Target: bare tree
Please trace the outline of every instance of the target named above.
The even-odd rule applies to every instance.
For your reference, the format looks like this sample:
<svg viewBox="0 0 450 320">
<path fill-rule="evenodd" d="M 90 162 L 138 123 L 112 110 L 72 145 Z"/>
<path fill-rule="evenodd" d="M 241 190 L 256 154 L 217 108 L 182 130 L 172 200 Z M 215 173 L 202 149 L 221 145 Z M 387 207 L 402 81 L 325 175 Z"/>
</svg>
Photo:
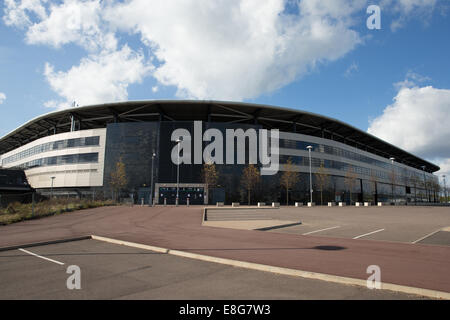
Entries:
<svg viewBox="0 0 450 320">
<path fill-rule="evenodd" d="M 250 205 L 251 201 L 251 193 L 259 182 L 260 180 L 260 173 L 258 169 L 255 165 L 251 164 L 250 164 L 246 167 L 245 167 L 242 174 L 241 183 L 247 191 L 248 197 L 248 205 Z"/>
<path fill-rule="evenodd" d="M 350 196 L 350 206 L 352 203 L 352 192 L 357 182 L 357 176 L 355 172 L 354 171 L 352 166 L 348 166 L 348 168 L 345 175 L 344 182 L 349 192 Z"/>
<path fill-rule="evenodd" d="M 285 171 L 283 173 L 280 178 L 280 185 L 286 188 L 286 205 L 289 205 L 289 188 L 293 186 L 299 179 L 299 173 L 295 171 L 294 172 L 295 168 L 292 162 L 292 158 L 289 158 L 284 166 Z"/>
<path fill-rule="evenodd" d="M 392 193 L 392 202 L 395 202 L 394 190 L 394 186 L 397 184 L 397 180 L 398 180 L 397 176 L 394 170 L 395 169 L 392 169 L 389 174 L 389 179 L 391 183 Z"/>
<path fill-rule="evenodd" d="M 440 193 L 442 188 L 438 181 L 434 180 L 432 181 L 431 182 L 431 189 L 433 190 L 433 194 L 434 202 L 439 202 L 438 199 L 439 193 Z"/>
<path fill-rule="evenodd" d="M 321 164 L 318 170 L 317 169 L 316 177 L 317 185 L 320 191 L 321 206 L 322 204 L 323 206 L 323 189 L 328 185 L 329 181 L 329 173 L 327 169 L 325 168 L 323 163 L 321 163 Z"/>
<path fill-rule="evenodd" d="M 373 197 L 373 201 L 375 205 L 377 201 L 377 178 L 376 174 L 374 170 L 371 170 L 371 174 L 370 175 L 369 180 L 371 184 L 372 193 Z"/>
<path fill-rule="evenodd" d="M 122 160 L 122 156 L 116 164 L 115 170 L 111 173 L 110 180 L 110 184 L 114 193 L 114 200 L 117 201 L 120 192 L 127 184 L 127 179 L 126 174 L 125 165 Z"/>
<path fill-rule="evenodd" d="M 210 161 L 208 161 L 208 162 L 204 164 L 202 171 L 202 177 L 205 184 L 208 197 L 208 203 L 209 201 L 209 186 L 214 187 L 217 183 L 218 179 L 218 175 L 219 176 L 214 163 Z"/>
<path fill-rule="evenodd" d="M 420 180 L 418 176 L 417 175 L 413 173 L 409 178 L 409 182 L 414 188 L 414 203 L 418 202 L 417 201 L 417 188 L 420 184 Z"/>
</svg>

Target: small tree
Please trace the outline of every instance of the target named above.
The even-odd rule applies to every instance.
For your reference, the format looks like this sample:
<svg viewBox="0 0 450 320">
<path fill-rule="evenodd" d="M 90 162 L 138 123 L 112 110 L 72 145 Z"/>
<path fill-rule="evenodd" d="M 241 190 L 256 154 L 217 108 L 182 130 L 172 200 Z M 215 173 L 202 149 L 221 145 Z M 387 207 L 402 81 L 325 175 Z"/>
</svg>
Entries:
<svg viewBox="0 0 450 320">
<path fill-rule="evenodd" d="M 352 191 L 353 191 L 357 181 L 357 177 L 355 172 L 354 171 L 352 166 L 349 166 L 346 172 L 345 179 L 344 177 L 344 182 L 346 186 L 349 191 L 350 199 L 350 204 L 352 204 Z"/>
<path fill-rule="evenodd" d="M 416 174 L 412 174 L 409 178 L 409 182 L 414 188 L 414 203 L 418 202 L 417 201 L 417 188 L 420 184 L 420 180 L 418 176 Z"/>
<path fill-rule="evenodd" d="M 218 178 L 218 173 L 216 169 L 215 165 L 212 161 L 208 161 L 208 162 L 204 164 L 202 171 L 202 177 L 205 184 L 208 197 L 208 203 L 209 201 L 209 186 L 213 187 L 217 184 Z"/>
<path fill-rule="evenodd" d="M 243 187 L 247 190 L 248 198 L 248 205 L 250 205 L 251 195 L 252 189 L 253 191 L 258 183 L 259 183 L 260 179 L 260 173 L 258 169 L 255 165 L 251 164 L 248 165 L 248 166 L 244 168 L 242 175 L 241 182 Z"/>
<path fill-rule="evenodd" d="M 394 188 L 397 183 L 398 179 L 396 174 L 394 170 L 395 169 L 392 169 L 389 174 L 389 179 L 391 183 L 392 193 L 392 202 L 395 202 L 394 189 Z"/>
<path fill-rule="evenodd" d="M 117 202 L 118 195 L 121 190 L 127 185 L 127 180 L 125 168 L 125 164 L 123 162 L 121 157 L 118 162 L 116 164 L 115 170 L 111 173 L 110 180 L 110 184 L 114 193 L 114 198 Z"/>
<path fill-rule="evenodd" d="M 377 177 L 374 170 L 371 170 L 371 174 L 370 175 L 369 180 L 371 184 L 373 199 L 374 204 L 376 204 L 377 200 Z"/>
<path fill-rule="evenodd" d="M 280 185 L 286 188 L 286 205 L 289 205 L 289 188 L 293 186 L 299 179 L 299 173 L 295 171 L 294 172 L 295 168 L 292 162 L 292 158 L 289 158 L 284 166 L 284 171 L 280 178 Z"/>
<path fill-rule="evenodd" d="M 325 168 L 323 163 L 321 163 L 321 164 L 318 170 L 317 169 L 316 177 L 317 185 L 320 191 L 321 206 L 322 204 L 323 206 L 323 190 L 325 186 L 329 183 L 329 174 L 327 169 Z"/>
</svg>

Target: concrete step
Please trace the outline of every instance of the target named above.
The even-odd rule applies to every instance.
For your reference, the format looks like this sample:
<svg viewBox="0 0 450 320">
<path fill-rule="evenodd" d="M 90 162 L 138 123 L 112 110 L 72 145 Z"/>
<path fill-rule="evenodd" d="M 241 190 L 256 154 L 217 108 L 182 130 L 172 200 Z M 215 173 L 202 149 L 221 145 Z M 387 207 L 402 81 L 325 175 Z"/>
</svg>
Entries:
<svg viewBox="0 0 450 320">
<path fill-rule="evenodd" d="M 251 213 L 247 212 L 243 213 L 229 212 L 216 212 L 212 211 L 214 212 L 208 212 L 207 215 L 207 220 L 210 221 L 232 221 L 253 220 L 268 220 L 272 219 L 272 218 L 264 214 L 258 213 Z"/>
</svg>

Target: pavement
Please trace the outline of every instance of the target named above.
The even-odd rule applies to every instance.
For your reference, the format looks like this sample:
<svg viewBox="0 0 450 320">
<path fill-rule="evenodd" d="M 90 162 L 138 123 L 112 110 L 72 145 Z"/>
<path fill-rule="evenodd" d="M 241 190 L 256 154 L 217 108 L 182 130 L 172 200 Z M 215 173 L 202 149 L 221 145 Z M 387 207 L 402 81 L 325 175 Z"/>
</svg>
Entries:
<svg viewBox="0 0 450 320">
<path fill-rule="evenodd" d="M 317 206 L 312 208 L 304 207 L 297 208 L 293 207 L 284 207 L 277 209 L 258 211 L 258 209 L 253 210 L 254 214 L 264 214 L 268 219 L 291 220 L 300 220 L 301 224 L 294 226 L 273 230 L 273 232 L 280 232 L 301 235 L 311 235 L 352 239 L 359 236 L 360 239 L 409 243 L 424 243 L 450 246 L 450 208 L 442 207 L 397 206 L 377 207 L 335 207 Z M 439 232 L 439 236 L 432 236 Z"/>
<path fill-rule="evenodd" d="M 95 240 L 78 241 L 27 248 L 26 252 L 15 250 L 0 252 L 0 299 L 162 299 L 255 299 L 259 300 L 278 299 L 419 299 L 421 297 L 382 290 L 371 290 L 363 287 L 337 284 L 328 282 L 281 275 L 211 263 L 145 250 L 116 245 Z M 67 280 L 72 274 L 66 273 L 67 268 L 74 265 L 80 268 L 80 289 L 69 290 L 66 285 Z"/>
<path fill-rule="evenodd" d="M 250 220 L 228 221 L 203 221 L 202 225 L 205 226 L 223 228 L 239 229 L 246 230 L 273 229 L 283 228 L 287 226 L 297 225 L 302 223 L 297 221 L 283 220 L 279 220 L 276 219 L 272 220 Z"/>
<path fill-rule="evenodd" d="M 273 266 L 328 274 L 365 280 L 368 276 L 366 272 L 368 265 L 378 265 L 381 271 L 382 282 L 446 292 L 450 292 L 450 279 L 448 272 L 450 265 L 450 246 L 366 240 L 362 238 L 356 240 L 343 238 L 261 231 L 228 229 L 202 226 L 202 207 L 136 207 L 108 207 L 84 210 L 43 219 L 27 221 L 7 226 L 0 227 L 0 247 L 12 245 L 93 234 L 121 240 L 219 257 Z M 414 208 L 420 211 L 415 214 L 431 217 L 427 214 L 436 208 L 425 208 Z M 400 221 L 407 221 L 409 216 L 404 216 Z"/>
</svg>

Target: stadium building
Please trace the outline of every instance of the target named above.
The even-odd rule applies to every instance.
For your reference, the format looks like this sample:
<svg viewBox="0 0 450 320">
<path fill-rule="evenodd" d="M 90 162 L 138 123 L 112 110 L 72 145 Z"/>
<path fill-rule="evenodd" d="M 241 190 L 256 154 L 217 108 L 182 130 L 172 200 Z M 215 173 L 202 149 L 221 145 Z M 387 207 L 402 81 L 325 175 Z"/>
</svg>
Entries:
<svg viewBox="0 0 450 320">
<path fill-rule="evenodd" d="M 299 179 L 289 192 L 293 202 L 309 202 L 310 160 L 312 176 L 313 201 L 317 203 L 330 201 L 413 202 L 428 202 L 437 200 L 437 193 L 433 188 L 438 178 L 433 174 L 439 167 L 363 131 L 337 120 L 308 112 L 264 105 L 213 101 L 138 101 L 106 104 L 78 107 L 50 113 L 31 120 L 0 139 L 0 163 L 2 168 L 20 168 L 24 170 L 29 184 L 41 194 L 49 194 L 51 189 L 55 196 L 95 196 L 112 197 L 111 176 L 119 162 L 124 165 L 127 183 L 121 192 L 122 197 L 131 198 L 137 203 L 148 203 L 153 189 L 156 202 L 175 203 L 178 176 L 180 203 L 185 203 L 188 197 L 191 204 L 213 203 L 217 201 L 245 203 L 247 198 L 241 182 L 242 171 L 246 164 L 216 164 L 219 177 L 217 185 L 207 190 L 202 178 L 202 164 L 185 163 L 178 165 L 172 162 L 171 154 L 178 143 L 171 138 L 175 129 L 184 129 L 194 136 L 200 122 L 201 133 L 212 127 L 224 133 L 228 129 L 256 129 L 279 130 L 279 157 L 280 169 L 277 174 L 261 176 L 260 182 L 252 194 L 254 201 L 269 202 L 276 201 L 285 203 L 286 192 L 280 185 L 280 177 L 286 169 L 285 165 L 290 157 L 292 163 L 291 170 L 299 171 Z M 325 182 L 319 181 L 317 172 L 326 174 Z M 251 142 L 248 138 L 246 144 L 247 151 Z M 202 140 L 203 148 L 209 143 Z M 192 138 L 192 151 L 196 147 Z M 312 146 L 311 153 L 306 149 Z M 245 157 L 248 164 L 248 151 Z M 224 145 L 223 154 L 227 152 Z"/>
</svg>

